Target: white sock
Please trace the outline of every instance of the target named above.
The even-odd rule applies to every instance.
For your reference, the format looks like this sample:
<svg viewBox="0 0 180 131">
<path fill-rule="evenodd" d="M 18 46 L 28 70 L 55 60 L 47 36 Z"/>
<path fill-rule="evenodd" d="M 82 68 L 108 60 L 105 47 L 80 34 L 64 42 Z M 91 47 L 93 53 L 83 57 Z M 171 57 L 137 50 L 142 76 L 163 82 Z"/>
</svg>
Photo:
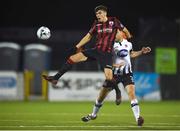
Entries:
<svg viewBox="0 0 180 131">
<path fill-rule="evenodd" d="M 140 109 L 138 104 L 138 100 L 136 99 L 135 99 L 131 101 L 131 106 L 134 116 L 136 120 L 137 121 L 140 115 Z"/>
<path fill-rule="evenodd" d="M 93 108 L 92 116 L 96 116 L 99 110 L 102 105 L 102 102 L 98 102 L 97 99 Z"/>
</svg>

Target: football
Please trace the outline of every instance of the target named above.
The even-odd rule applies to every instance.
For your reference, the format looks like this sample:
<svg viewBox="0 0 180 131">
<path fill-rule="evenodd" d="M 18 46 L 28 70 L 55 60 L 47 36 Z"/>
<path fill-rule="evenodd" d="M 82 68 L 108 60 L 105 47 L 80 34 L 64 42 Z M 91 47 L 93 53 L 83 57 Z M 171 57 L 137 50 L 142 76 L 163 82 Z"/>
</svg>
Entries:
<svg viewBox="0 0 180 131">
<path fill-rule="evenodd" d="M 48 27 L 42 26 L 37 30 L 37 36 L 39 39 L 46 40 L 50 38 L 51 34 L 50 29 Z"/>
</svg>

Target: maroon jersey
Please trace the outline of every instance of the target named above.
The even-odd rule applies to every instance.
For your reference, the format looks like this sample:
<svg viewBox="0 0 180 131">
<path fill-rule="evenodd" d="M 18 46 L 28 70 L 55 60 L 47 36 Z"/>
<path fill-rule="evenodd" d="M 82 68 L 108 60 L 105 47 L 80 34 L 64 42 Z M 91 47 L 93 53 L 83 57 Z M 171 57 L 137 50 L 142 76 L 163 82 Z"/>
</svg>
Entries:
<svg viewBox="0 0 180 131">
<path fill-rule="evenodd" d="M 89 32 L 92 35 L 96 35 L 96 48 L 101 51 L 106 52 L 107 52 L 111 53 L 117 31 L 117 29 L 122 30 L 124 27 L 118 19 L 114 17 L 108 17 L 108 20 L 107 21 L 103 23 L 104 22 L 97 22 L 99 21 L 95 20 Z"/>
</svg>

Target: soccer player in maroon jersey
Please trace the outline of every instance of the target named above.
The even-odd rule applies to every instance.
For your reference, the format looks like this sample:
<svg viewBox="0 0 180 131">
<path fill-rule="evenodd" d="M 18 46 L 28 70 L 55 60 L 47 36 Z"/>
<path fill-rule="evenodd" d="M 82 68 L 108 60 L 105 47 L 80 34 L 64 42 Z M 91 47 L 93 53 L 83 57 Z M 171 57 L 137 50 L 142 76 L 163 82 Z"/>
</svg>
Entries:
<svg viewBox="0 0 180 131">
<path fill-rule="evenodd" d="M 120 43 L 121 42 L 115 42 L 114 47 L 113 60 L 114 58 L 113 67 L 114 67 L 113 72 L 114 76 L 113 77 L 116 82 L 116 86 L 114 89 L 118 88 L 119 90 L 118 85 L 119 83 L 123 83 L 122 84 L 126 90 L 130 101 L 132 110 L 136 121 L 138 126 L 142 126 L 144 122 L 144 118 L 141 116 L 140 115 L 140 108 L 135 93 L 135 86 L 133 78 L 132 66 L 131 62 L 131 58 L 136 58 L 144 54 L 150 53 L 151 49 L 150 47 L 143 47 L 141 50 L 137 51 L 133 51 L 132 45 L 133 44 L 125 39 Z M 110 89 L 108 93 L 107 91 L 106 94 L 100 90 L 99 95 L 98 95 L 94 106 L 91 114 L 89 114 L 86 116 L 82 117 L 82 121 L 86 122 L 96 119 L 97 115 L 99 111 L 103 105 L 104 102 L 103 102 L 106 97 L 111 90 Z"/>
<path fill-rule="evenodd" d="M 126 27 L 122 25 L 120 21 L 115 17 L 107 17 L 107 7 L 102 5 L 95 7 L 95 13 L 97 20 L 95 20 L 90 30 L 89 31 L 73 49 L 72 47 L 72 51 L 74 54 L 69 57 L 66 62 L 54 76 L 49 76 L 43 75 L 44 79 L 45 79 L 50 82 L 55 87 L 57 83 L 59 78 L 66 72 L 71 69 L 73 64 L 86 61 L 89 60 L 97 60 L 103 69 L 105 76 L 105 83 L 104 81 L 102 92 L 105 93 L 114 87 L 113 75 L 112 68 L 112 50 L 114 42 L 115 41 L 119 41 L 122 39 L 120 33 L 120 31 L 124 31 L 128 39 L 132 37 Z M 89 49 L 81 51 L 77 53 L 75 53 L 76 51 L 81 49 L 84 45 L 90 41 L 93 36 L 96 36 L 96 44 L 94 48 Z"/>
</svg>

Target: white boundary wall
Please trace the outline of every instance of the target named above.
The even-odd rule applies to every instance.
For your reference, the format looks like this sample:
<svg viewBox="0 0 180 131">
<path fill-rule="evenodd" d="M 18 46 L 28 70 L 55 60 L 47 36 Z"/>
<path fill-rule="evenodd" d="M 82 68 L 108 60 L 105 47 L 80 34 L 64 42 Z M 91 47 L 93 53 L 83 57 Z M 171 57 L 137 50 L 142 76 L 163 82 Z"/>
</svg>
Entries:
<svg viewBox="0 0 180 131">
<path fill-rule="evenodd" d="M 13 71 L 1 71 L 0 74 L 0 100 L 23 100 L 24 95 L 23 90 L 23 75 L 22 73 L 18 73 Z"/>
<path fill-rule="evenodd" d="M 67 72 L 66 74 L 62 76 L 62 77 L 58 83 L 59 88 L 53 88 L 50 83 L 48 86 L 48 100 L 51 101 L 94 101 L 97 97 L 100 89 L 104 81 L 105 77 L 103 72 Z M 0 100 L 23 100 L 24 98 L 24 85 L 23 72 L 19 73 L 12 71 L 0 71 Z M 134 73 L 135 82 L 136 88 L 136 94 L 138 98 L 138 99 L 145 100 L 161 100 L 161 99 L 159 83 L 156 82 L 159 81 L 159 75 L 158 75 L 154 73 Z M 128 100 L 128 97 L 126 92 L 124 88 L 121 84 L 119 84 L 122 94 L 122 100 Z M 106 100 L 110 101 L 114 101 L 115 99 L 115 92 L 114 90 L 107 96 Z M 53 76 L 56 72 L 52 71 L 48 74 Z"/>
<path fill-rule="evenodd" d="M 48 95 L 49 101 L 81 101 L 85 100 L 94 101 L 97 97 L 100 89 L 105 79 L 104 73 L 102 72 L 67 72 L 67 73 L 63 75 L 61 79 L 59 80 L 58 85 L 59 88 L 53 88 L 50 83 L 49 86 Z M 134 75 L 135 87 L 136 91 L 136 95 L 139 100 L 153 101 L 157 101 L 161 100 L 160 85 L 159 86 L 160 77 L 158 74 L 154 73 L 141 73 L 135 72 Z M 126 92 L 124 88 L 120 82 L 119 87 L 120 88 L 122 95 L 122 100 L 129 100 Z M 106 100 L 113 101 L 115 100 L 115 92 L 113 89 L 107 97 Z M 49 76 L 50 75 L 53 75 L 57 72 L 50 72 Z"/>
<path fill-rule="evenodd" d="M 67 101 L 65 100 L 72 101 L 81 101 L 85 100 L 94 101 L 98 95 L 100 89 L 104 81 L 105 77 L 103 72 L 67 72 L 66 74 L 62 76 L 62 77 L 58 83 L 58 87 L 60 88 L 53 88 L 50 83 L 49 86 L 48 95 L 49 101 Z M 114 90 L 107 96 L 106 100 L 114 101 L 115 99 L 115 92 Z M 122 95 L 123 99 L 125 99 L 127 100 L 128 98 L 126 93 L 124 93 L 124 90 L 121 86 Z M 52 75 L 56 73 L 55 72 L 51 72 L 48 74 Z"/>
</svg>

